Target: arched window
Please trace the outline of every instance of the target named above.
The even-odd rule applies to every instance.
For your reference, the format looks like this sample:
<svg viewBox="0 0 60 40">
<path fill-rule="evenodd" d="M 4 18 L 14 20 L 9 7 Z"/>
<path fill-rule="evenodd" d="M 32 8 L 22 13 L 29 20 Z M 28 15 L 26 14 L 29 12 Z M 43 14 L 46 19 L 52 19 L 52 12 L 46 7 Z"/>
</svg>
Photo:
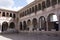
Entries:
<svg viewBox="0 0 60 40">
<path fill-rule="evenodd" d="M 37 30 L 37 19 L 35 18 L 34 17 L 32 21 L 33 27 L 33 31 L 36 30 Z"/>
<path fill-rule="evenodd" d="M 52 4 L 52 6 L 56 5 L 57 4 L 57 0 L 51 0 Z"/>
<path fill-rule="evenodd" d="M 42 10 L 46 8 L 45 1 L 43 1 L 42 4 Z"/>
<path fill-rule="evenodd" d="M 58 16 L 53 13 L 52 13 L 48 15 L 48 30 L 51 31 L 52 31 L 52 29 L 56 30 L 57 32 L 59 29 L 59 22 L 57 17 Z"/>
<path fill-rule="evenodd" d="M 27 11 L 25 11 L 25 17 L 27 15 Z"/>
<path fill-rule="evenodd" d="M 38 8 L 37 9 L 37 5 L 35 5 L 35 12 L 36 12 Z"/>
<path fill-rule="evenodd" d="M 1 13 L 1 12 L 0 11 L 0 13 Z"/>
<path fill-rule="evenodd" d="M 23 11 L 22 13 L 22 17 L 24 17 L 25 16 Z"/>
<path fill-rule="evenodd" d="M 22 22 L 20 22 L 20 30 L 22 30 L 23 29 L 22 24 Z"/>
<path fill-rule="evenodd" d="M 0 15 L 1 17 L 1 13 L 0 11 Z"/>
<path fill-rule="evenodd" d="M 30 13 L 30 9 L 28 9 L 28 14 L 27 15 L 31 14 Z"/>
<path fill-rule="evenodd" d="M 29 14 L 31 14 L 31 7 L 29 10 Z"/>
<path fill-rule="evenodd" d="M 20 19 L 22 17 L 22 13 L 20 13 Z"/>
<path fill-rule="evenodd" d="M 34 12 L 34 7 L 32 7 L 32 12 Z"/>
<path fill-rule="evenodd" d="M 2 16 L 5 16 L 5 12 L 3 12 Z"/>
<path fill-rule="evenodd" d="M 12 17 L 12 13 L 10 13 L 10 17 Z"/>
<path fill-rule="evenodd" d="M 30 26 L 31 25 L 31 21 L 30 18 L 27 22 L 27 25 Z"/>
<path fill-rule="evenodd" d="M 23 28 L 25 31 L 27 27 L 26 22 L 27 21 L 23 21 Z"/>
<path fill-rule="evenodd" d="M 38 4 L 38 10 L 41 10 L 41 4 Z"/>
<path fill-rule="evenodd" d="M 27 22 L 27 29 L 28 31 L 31 25 L 31 21 L 30 18 Z"/>
<path fill-rule="evenodd" d="M 9 28 L 13 28 L 11 29 L 15 28 L 15 23 L 11 22 Z"/>
<path fill-rule="evenodd" d="M 8 18 L 9 14 L 9 13 L 7 13 L 6 15 Z"/>
<path fill-rule="evenodd" d="M 7 22 L 3 22 L 2 25 L 2 32 L 7 30 L 8 28 L 8 23 Z"/>
<path fill-rule="evenodd" d="M 46 6 L 49 7 L 50 5 L 50 0 L 46 0 Z"/>
<path fill-rule="evenodd" d="M 46 21 L 44 16 L 42 16 L 39 18 L 39 22 L 40 30 L 45 30 L 46 32 Z"/>
<path fill-rule="evenodd" d="M 26 12 L 27 16 L 29 12 L 27 8 L 27 14 Z"/>
<path fill-rule="evenodd" d="M 60 3 L 60 0 L 58 0 L 58 3 Z"/>
<path fill-rule="evenodd" d="M 24 16 L 26 16 L 26 11 L 24 11 Z"/>
<path fill-rule="evenodd" d="M 17 17 L 15 16 L 17 15 L 13 14 L 13 18 Z"/>
</svg>

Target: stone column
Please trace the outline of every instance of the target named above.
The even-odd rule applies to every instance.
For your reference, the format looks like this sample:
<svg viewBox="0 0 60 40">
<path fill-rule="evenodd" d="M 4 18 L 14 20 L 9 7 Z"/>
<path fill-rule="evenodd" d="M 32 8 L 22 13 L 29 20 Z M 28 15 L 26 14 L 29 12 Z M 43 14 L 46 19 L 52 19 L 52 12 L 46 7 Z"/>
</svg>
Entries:
<svg viewBox="0 0 60 40">
<path fill-rule="evenodd" d="M 50 4 L 52 7 L 52 0 L 50 0 Z"/>
<path fill-rule="evenodd" d="M 59 18 L 58 22 L 59 20 L 59 32 L 60 30 L 60 18 Z M 60 17 L 60 14 L 59 16 Z"/>
<path fill-rule="evenodd" d="M 40 27 L 39 26 L 39 18 L 37 21 L 37 30 L 38 32 Z"/>
<path fill-rule="evenodd" d="M 58 1 L 57 2 L 57 10 L 56 8 L 57 12 L 58 23 L 59 25 L 58 24 L 59 30 L 60 32 L 60 13 Z"/>
<path fill-rule="evenodd" d="M 30 31 L 32 31 L 33 27 L 33 25 L 30 25 L 29 30 Z"/>
<path fill-rule="evenodd" d="M 48 31 L 48 22 L 46 18 L 46 31 Z"/>
<path fill-rule="evenodd" d="M 0 34 L 2 31 L 2 26 L 0 22 Z"/>
</svg>

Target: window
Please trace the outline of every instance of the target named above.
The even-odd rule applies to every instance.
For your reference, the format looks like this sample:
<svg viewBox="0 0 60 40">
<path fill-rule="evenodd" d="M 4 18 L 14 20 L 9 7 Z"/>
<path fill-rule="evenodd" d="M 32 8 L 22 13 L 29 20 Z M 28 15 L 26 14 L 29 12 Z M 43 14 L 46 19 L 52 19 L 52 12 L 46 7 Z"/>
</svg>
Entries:
<svg viewBox="0 0 60 40">
<path fill-rule="evenodd" d="M 23 17 L 23 16 L 22 12 L 20 16 Z"/>
<path fill-rule="evenodd" d="M 22 18 L 24 15 L 24 11 L 22 14 Z"/>
<path fill-rule="evenodd" d="M 24 17 L 25 15 L 25 10 L 24 12 Z"/>
<path fill-rule="evenodd" d="M 57 4 L 57 0 L 51 0 L 52 4 L 52 6 L 56 4 Z"/>
<path fill-rule="evenodd" d="M 10 13 L 10 17 L 12 17 L 12 13 Z"/>
<path fill-rule="evenodd" d="M 0 14 L 1 16 L 1 11 Z"/>
<path fill-rule="evenodd" d="M 60 3 L 60 0 L 58 0 L 58 3 Z"/>
<path fill-rule="evenodd" d="M 1 12 L 0 11 L 0 13 L 1 13 Z"/>
<path fill-rule="evenodd" d="M 34 7 L 32 7 L 32 12 L 34 12 Z"/>
<path fill-rule="evenodd" d="M 38 10 L 41 10 L 41 4 L 38 4 Z"/>
<path fill-rule="evenodd" d="M 20 18 L 23 17 L 22 13 L 20 13 Z"/>
<path fill-rule="evenodd" d="M 25 17 L 27 15 L 27 11 L 25 11 L 24 13 Z"/>
<path fill-rule="evenodd" d="M 43 1 L 42 4 L 42 10 L 46 8 L 45 3 L 45 1 Z"/>
<path fill-rule="evenodd" d="M 8 18 L 9 14 L 9 13 L 7 13 L 6 15 Z"/>
<path fill-rule="evenodd" d="M 28 14 L 30 14 L 30 9 L 28 9 Z"/>
<path fill-rule="evenodd" d="M 5 16 L 5 12 L 3 12 L 2 16 Z"/>
<path fill-rule="evenodd" d="M 29 10 L 29 13 L 31 13 L 31 7 Z"/>
<path fill-rule="evenodd" d="M 19 15 L 20 17 L 21 19 L 21 14 Z"/>
<path fill-rule="evenodd" d="M 49 7 L 50 5 L 50 0 L 46 0 L 46 6 Z"/>
<path fill-rule="evenodd" d="M 17 15 L 13 14 L 13 18 L 17 17 L 15 16 Z"/>
<path fill-rule="evenodd" d="M 35 13 L 37 10 L 37 5 L 35 5 Z"/>
<path fill-rule="evenodd" d="M 29 14 L 29 10 L 27 8 L 27 16 Z"/>
</svg>

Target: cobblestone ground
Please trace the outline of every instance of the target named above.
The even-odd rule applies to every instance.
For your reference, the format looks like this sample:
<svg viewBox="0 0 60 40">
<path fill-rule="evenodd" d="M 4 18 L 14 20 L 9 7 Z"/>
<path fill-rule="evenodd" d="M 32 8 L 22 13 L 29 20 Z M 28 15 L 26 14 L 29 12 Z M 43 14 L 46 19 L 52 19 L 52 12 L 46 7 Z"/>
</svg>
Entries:
<svg viewBox="0 0 60 40">
<path fill-rule="evenodd" d="M 0 40 L 60 40 L 60 36 L 55 34 L 51 34 L 51 35 L 44 33 L 37 33 L 39 32 L 35 33 L 29 33 L 25 32 L 25 33 L 22 32 L 18 34 L 17 33 L 11 34 L 0 34 Z M 59 34 L 60 34 L 60 33 L 59 32 Z"/>
</svg>

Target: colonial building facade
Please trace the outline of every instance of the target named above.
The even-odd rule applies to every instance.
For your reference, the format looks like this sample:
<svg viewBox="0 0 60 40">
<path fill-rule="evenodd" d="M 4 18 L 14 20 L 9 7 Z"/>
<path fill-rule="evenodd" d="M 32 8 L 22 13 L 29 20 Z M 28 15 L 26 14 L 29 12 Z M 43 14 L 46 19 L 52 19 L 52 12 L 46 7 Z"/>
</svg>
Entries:
<svg viewBox="0 0 60 40">
<path fill-rule="evenodd" d="M 0 32 L 2 32 L 6 31 L 10 29 L 16 29 L 17 21 L 16 20 L 17 12 L 8 10 L 2 9 L 0 9 Z"/>
<path fill-rule="evenodd" d="M 2 17 L 6 17 L 7 20 L 10 18 L 10 21 L 9 22 L 7 21 L 4 19 L 6 21 L 2 22 L 1 27 L 1 31 L 4 32 L 2 31 L 7 31 L 9 29 L 14 29 L 20 31 L 18 32 L 23 31 L 59 31 L 60 29 L 60 0 L 35 0 L 35 1 L 29 4 L 20 10 L 16 12 L 15 11 L 3 10 L 1 8 L 0 12 L 1 10 L 0 15 Z"/>
</svg>

